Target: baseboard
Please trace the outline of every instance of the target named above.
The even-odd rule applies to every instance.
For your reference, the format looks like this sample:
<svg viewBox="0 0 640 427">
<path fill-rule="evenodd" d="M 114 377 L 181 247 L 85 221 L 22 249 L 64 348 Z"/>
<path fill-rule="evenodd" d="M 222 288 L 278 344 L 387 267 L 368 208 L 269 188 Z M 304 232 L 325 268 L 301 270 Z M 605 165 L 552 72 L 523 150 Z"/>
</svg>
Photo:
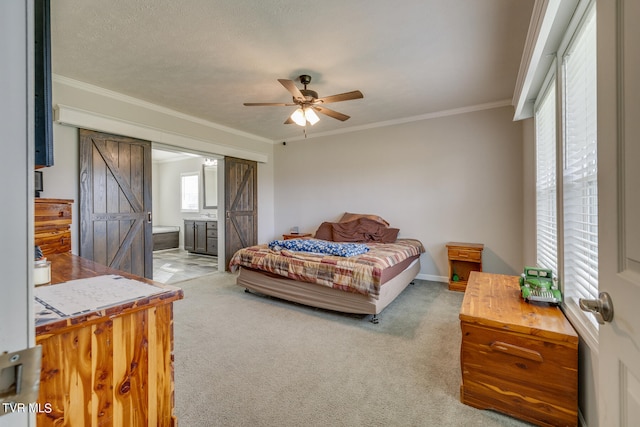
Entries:
<svg viewBox="0 0 640 427">
<path fill-rule="evenodd" d="M 416 277 L 416 279 L 422 280 L 433 281 L 439 282 L 448 283 L 448 278 L 445 276 L 439 276 L 421 273 L 419 273 Z"/>
</svg>

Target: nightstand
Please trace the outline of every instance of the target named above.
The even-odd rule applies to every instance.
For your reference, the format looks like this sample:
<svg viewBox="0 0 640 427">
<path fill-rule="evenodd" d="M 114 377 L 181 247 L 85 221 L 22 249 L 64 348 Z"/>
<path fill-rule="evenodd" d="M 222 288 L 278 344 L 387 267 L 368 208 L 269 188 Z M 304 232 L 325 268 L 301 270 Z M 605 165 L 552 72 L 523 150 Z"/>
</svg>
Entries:
<svg viewBox="0 0 640 427">
<path fill-rule="evenodd" d="M 295 239 L 308 237 L 312 237 L 312 234 L 310 233 L 300 233 L 292 234 L 294 233 L 290 233 L 288 234 L 283 234 L 283 240 Z"/>
<path fill-rule="evenodd" d="M 464 292 L 466 288 L 467 282 L 471 271 L 477 271 L 482 272 L 482 253 L 484 246 L 483 244 L 454 242 L 447 242 L 449 267 L 449 290 L 460 291 Z"/>
</svg>

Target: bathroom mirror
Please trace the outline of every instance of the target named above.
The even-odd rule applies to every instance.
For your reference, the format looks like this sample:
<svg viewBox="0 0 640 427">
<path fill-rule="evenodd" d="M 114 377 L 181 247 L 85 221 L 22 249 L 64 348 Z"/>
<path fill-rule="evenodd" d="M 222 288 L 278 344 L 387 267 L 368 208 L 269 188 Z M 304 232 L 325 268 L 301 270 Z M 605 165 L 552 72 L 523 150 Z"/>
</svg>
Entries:
<svg viewBox="0 0 640 427">
<path fill-rule="evenodd" d="M 203 202 L 204 200 L 203 207 L 205 209 L 213 209 L 217 208 L 217 165 L 203 165 Z"/>
</svg>

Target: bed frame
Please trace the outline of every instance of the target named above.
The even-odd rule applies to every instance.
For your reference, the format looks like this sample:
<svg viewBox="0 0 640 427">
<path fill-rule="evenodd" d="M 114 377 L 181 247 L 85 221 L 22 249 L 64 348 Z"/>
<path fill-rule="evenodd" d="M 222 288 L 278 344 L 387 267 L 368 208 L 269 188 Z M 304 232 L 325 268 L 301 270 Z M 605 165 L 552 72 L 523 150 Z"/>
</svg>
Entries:
<svg viewBox="0 0 640 427">
<path fill-rule="evenodd" d="M 372 314 L 371 323 L 378 323 L 377 315 L 397 297 L 415 278 L 420 270 L 420 262 L 418 257 L 408 267 L 393 278 L 381 285 L 379 298 L 375 299 L 370 296 L 357 293 L 348 292 L 320 285 L 297 281 L 283 277 L 242 267 L 237 278 L 236 284 L 245 288 L 247 292 L 251 290 L 263 294 L 315 307 L 347 313 Z"/>
</svg>

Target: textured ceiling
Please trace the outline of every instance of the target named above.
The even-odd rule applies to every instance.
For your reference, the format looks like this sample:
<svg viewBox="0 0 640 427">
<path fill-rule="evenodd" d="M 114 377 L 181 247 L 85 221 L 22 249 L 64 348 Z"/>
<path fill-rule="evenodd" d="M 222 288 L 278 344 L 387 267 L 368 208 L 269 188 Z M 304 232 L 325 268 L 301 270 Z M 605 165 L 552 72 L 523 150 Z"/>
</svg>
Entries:
<svg viewBox="0 0 640 427">
<path fill-rule="evenodd" d="M 283 124 L 294 107 L 245 107 L 242 102 L 291 102 L 291 97 L 276 79 L 295 79 L 301 74 L 312 75 L 310 89 L 317 91 L 321 97 L 359 89 L 365 98 L 327 105 L 352 117 L 344 123 L 322 115 L 319 124 L 308 128 L 309 135 L 334 132 L 433 113 L 511 99 L 513 92 L 534 0 L 421 0 L 394 2 L 378 0 L 328 0 L 306 1 L 280 0 L 56 0 L 51 2 L 52 26 L 52 71 L 56 74 L 118 92 L 222 125 L 276 141 L 301 136 L 302 128 Z"/>
</svg>

